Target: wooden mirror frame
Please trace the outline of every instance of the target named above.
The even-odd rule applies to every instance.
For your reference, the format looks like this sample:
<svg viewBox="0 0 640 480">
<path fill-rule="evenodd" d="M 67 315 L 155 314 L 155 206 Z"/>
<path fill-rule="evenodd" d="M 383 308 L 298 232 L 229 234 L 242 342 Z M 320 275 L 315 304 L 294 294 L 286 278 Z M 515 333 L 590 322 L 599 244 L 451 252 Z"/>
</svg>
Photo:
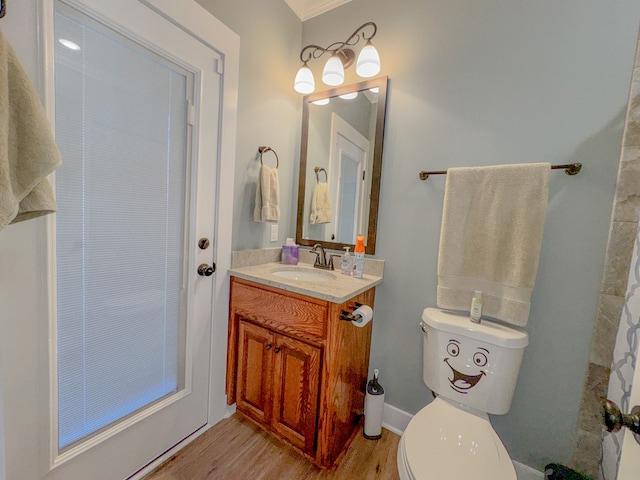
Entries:
<svg viewBox="0 0 640 480">
<path fill-rule="evenodd" d="M 366 233 L 366 245 L 365 254 L 375 254 L 382 162 L 386 109 L 388 77 L 384 76 L 348 85 L 338 87 L 304 96 L 303 101 L 303 108 L 300 159 L 297 217 L 296 230 L 296 241 L 297 245 L 312 246 L 317 243 L 321 243 L 326 249 L 341 250 L 345 247 L 350 246 L 352 251 L 355 244 L 309 239 L 303 239 L 303 233 L 306 184 L 310 113 L 309 108 L 310 103 L 319 100 L 357 91 L 361 91 L 378 88 L 378 95 L 373 154 L 372 172 L 368 229 Z"/>
</svg>

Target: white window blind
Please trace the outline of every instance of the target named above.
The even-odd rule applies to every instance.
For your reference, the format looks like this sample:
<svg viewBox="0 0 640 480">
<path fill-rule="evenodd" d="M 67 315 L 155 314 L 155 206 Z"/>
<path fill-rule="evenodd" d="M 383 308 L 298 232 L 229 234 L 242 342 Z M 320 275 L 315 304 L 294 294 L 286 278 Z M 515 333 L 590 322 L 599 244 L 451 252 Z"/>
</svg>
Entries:
<svg viewBox="0 0 640 480">
<path fill-rule="evenodd" d="M 110 30 L 58 4 L 55 20 L 55 38 L 73 41 L 80 49 L 71 49 L 56 41 L 55 60 L 56 103 L 56 137 L 65 162 L 56 175 L 57 205 L 57 297 L 59 448 L 64 448 L 182 387 L 183 319 L 185 312 L 182 296 L 185 262 L 184 257 L 187 201 L 187 140 L 186 103 L 189 79 L 183 70 Z"/>
</svg>

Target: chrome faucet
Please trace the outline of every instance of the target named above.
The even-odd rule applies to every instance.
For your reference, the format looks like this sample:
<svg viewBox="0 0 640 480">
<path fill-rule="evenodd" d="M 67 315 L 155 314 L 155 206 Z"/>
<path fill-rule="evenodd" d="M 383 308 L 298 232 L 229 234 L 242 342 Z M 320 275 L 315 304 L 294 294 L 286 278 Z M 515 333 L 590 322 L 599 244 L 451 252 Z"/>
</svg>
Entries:
<svg viewBox="0 0 640 480">
<path fill-rule="evenodd" d="M 334 266 L 333 259 L 334 255 L 330 255 L 327 262 L 327 255 L 323 246 L 319 242 L 312 247 L 311 252 L 316 254 L 316 259 L 314 264 L 314 268 L 326 269 L 330 270 L 334 270 Z"/>
</svg>

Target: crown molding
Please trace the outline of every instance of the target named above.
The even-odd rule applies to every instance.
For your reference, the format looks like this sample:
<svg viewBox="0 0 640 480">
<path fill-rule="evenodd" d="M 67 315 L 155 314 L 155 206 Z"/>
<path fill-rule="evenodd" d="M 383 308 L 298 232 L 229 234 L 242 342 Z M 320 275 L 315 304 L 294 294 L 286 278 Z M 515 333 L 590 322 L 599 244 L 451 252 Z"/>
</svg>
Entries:
<svg viewBox="0 0 640 480">
<path fill-rule="evenodd" d="M 284 0 L 285 2 L 303 22 L 314 17 L 322 14 L 339 6 L 352 1 L 350 0 Z"/>
</svg>

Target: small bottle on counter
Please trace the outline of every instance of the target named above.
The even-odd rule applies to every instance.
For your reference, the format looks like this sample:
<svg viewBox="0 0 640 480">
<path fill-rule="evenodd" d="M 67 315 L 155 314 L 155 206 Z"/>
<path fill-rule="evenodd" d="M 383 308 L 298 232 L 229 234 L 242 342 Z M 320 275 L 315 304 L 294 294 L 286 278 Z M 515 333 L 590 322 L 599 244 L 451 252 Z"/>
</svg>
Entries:
<svg viewBox="0 0 640 480">
<path fill-rule="evenodd" d="M 354 250 L 355 253 L 354 258 L 354 267 L 353 274 L 354 278 L 363 278 L 364 266 L 364 260 L 365 250 L 364 239 L 365 239 L 363 235 L 358 235 L 356 239 L 356 244 Z"/>
<path fill-rule="evenodd" d="M 349 251 L 351 247 L 344 247 L 345 251 L 345 253 L 342 257 L 341 262 L 341 268 L 342 274 L 348 275 L 352 275 L 353 269 L 353 264 L 351 256 Z"/>
<path fill-rule="evenodd" d="M 298 245 L 295 244 L 292 238 L 287 238 L 285 244 L 282 246 L 281 261 L 282 264 L 291 265 L 297 265 L 298 261 L 299 254 Z"/>
<path fill-rule="evenodd" d="M 482 291 L 475 291 L 472 299 L 470 311 L 470 318 L 472 322 L 477 323 L 481 322 L 482 309 L 483 305 L 482 296 Z"/>
</svg>

